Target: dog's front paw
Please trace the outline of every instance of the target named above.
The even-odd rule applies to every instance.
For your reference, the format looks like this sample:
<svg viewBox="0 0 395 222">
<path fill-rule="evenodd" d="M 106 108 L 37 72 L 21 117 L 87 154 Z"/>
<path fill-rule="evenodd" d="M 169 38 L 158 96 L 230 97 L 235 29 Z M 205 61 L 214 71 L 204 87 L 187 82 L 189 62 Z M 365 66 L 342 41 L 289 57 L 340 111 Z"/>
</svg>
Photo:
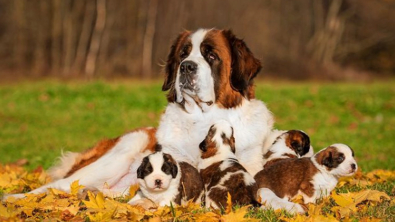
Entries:
<svg viewBox="0 0 395 222">
<path fill-rule="evenodd" d="M 27 197 L 24 195 L 26 194 L 20 193 L 18 194 L 5 194 L 1 199 L 2 202 L 5 202 L 8 198 L 12 198 L 19 199 Z"/>
<path fill-rule="evenodd" d="M 133 200 L 133 199 L 127 203 L 133 206 L 138 206 L 144 208 L 146 210 L 157 209 L 158 206 L 152 201 L 150 199 L 146 198 L 140 198 L 142 199 Z"/>
</svg>

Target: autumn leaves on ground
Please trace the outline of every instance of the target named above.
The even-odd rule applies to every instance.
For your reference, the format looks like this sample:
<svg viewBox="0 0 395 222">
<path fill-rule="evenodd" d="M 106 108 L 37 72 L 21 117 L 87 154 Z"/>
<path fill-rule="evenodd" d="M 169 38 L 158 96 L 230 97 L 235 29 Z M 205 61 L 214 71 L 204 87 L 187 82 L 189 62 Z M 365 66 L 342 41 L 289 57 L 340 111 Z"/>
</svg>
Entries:
<svg viewBox="0 0 395 222">
<path fill-rule="evenodd" d="M 51 188 L 47 194 L 29 195 L 23 199 L 10 198 L 0 206 L 0 220 L 19 220 L 28 219 L 34 221 L 44 220 L 49 221 L 104 221 L 117 220 L 122 221 L 127 220 L 134 221 L 138 220 L 159 221 L 236 221 L 304 221 L 308 220 L 315 221 L 336 221 L 340 220 L 353 221 L 394 221 L 395 201 L 388 193 L 393 195 L 395 175 L 394 171 L 377 170 L 366 174 L 359 173 L 353 178 L 348 178 L 340 182 L 337 188 L 329 197 L 319 201 L 318 205 L 308 204 L 308 215 L 290 215 L 281 211 L 262 210 L 248 206 L 233 206 L 222 211 L 205 209 L 198 205 L 191 203 L 185 206 L 160 207 L 151 211 L 146 211 L 142 208 L 130 206 L 127 202 L 134 194 L 137 188 L 133 185 L 130 189 L 132 195 L 119 199 L 104 197 L 102 193 L 79 192 L 83 188 L 76 180 L 71 186 L 71 193 L 67 193 Z M 7 193 L 22 192 L 34 189 L 48 182 L 49 178 L 41 167 L 29 173 L 23 167 L 12 164 L 0 167 L 0 186 L 3 192 Z M 301 201 L 296 197 L 295 202 Z M 228 195 L 228 201 L 232 198 Z"/>
<path fill-rule="evenodd" d="M 395 95 L 394 82 L 368 84 L 315 84 L 311 83 L 291 84 L 275 84 L 257 83 L 257 97 L 265 101 L 276 117 L 276 129 L 302 129 L 310 135 L 312 143 L 316 151 L 332 143 L 341 142 L 348 144 L 355 150 L 357 160 L 362 172 L 358 172 L 354 177 L 341 180 L 336 188 L 329 197 L 321 200 L 315 205 L 308 205 L 308 213 L 304 215 L 291 215 L 281 211 L 263 210 L 246 206 L 236 206 L 218 211 L 206 209 L 191 203 L 186 206 L 176 206 L 160 208 L 148 211 L 126 204 L 132 196 L 116 199 L 105 197 L 100 193 L 83 191 L 83 187 L 76 182 L 71 185 L 71 194 L 52 189 L 46 194 L 30 195 L 23 199 L 18 200 L 11 198 L 0 204 L 0 221 L 107 221 L 111 220 L 186 221 L 395 221 L 395 168 L 393 164 L 395 160 L 393 132 L 395 131 Z M 166 103 L 163 93 L 159 93 L 160 83 L 147 84 L 133 83 L 70 83 L 46 82 L 44 83 L 25 83 L 9 86 L 0 86 L 0 128 L 0 194 L 26 192 L 49 182 L 49 178 L 45 171 L 56 159 L 60 154 L 60 150 L 81 151 L 87 148 L 102 138 L 114 137 L 139 126 L 151 125 L 155 126 Z M 131 196 L 137 187 L 131 187 Z M 296 197 L 295 202 L 302 201 Z"/>
</svg>

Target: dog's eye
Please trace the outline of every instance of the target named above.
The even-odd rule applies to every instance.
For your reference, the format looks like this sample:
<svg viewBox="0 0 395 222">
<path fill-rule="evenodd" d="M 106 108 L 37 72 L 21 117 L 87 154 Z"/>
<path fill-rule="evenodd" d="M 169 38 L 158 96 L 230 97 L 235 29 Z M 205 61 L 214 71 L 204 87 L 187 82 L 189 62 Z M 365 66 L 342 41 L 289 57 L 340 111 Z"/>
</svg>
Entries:
<svg viewBox="0 0 395 222">
<path fill-rule="evenodd" d="M 344 157 L 342 156 L 340 156 L 337 158 L 339 162 L 340 162 L 344 161 Z"/>
<path fill-rule="evenodd" d="M 187 55 L 186 51 L 182 50 L 184 51 L 181 51 L 180 57 L 181 59 L 185 59 L 187 56 Z"/>
<path fill-rule="evenodd" d="M 210 60 L 215 60 L 216 58 L 215 54 L 211 53 L 210 54 L 209 52 L 208 57 Z"/>
</svg>

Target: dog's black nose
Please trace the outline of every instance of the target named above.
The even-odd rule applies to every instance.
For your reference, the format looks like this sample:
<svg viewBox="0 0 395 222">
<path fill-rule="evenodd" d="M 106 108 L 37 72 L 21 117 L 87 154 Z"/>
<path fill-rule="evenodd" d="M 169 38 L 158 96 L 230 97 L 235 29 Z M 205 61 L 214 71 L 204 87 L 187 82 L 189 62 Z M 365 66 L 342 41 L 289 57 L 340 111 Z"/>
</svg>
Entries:
<svg viewBox="0 0 395 222">
<path fill-rule="evenodd" d="M 357 169 L 356 168 L 356 164 L 351 164 L 352 171 L 353 170 Z"/>
<path fill-rule="evenodd" d="M 181 63 L 180 68 L 181 74 L 196 74 L 197 68 L 197 64 L 195 62 L 191 61 L 185 61 Z"/>
<path fill-rule="evenodd" d="M 156 179 L 155 182 L 156 187 L 157 186 L 161 185 L 161 180 L 160 179 Z"/>
</svg>

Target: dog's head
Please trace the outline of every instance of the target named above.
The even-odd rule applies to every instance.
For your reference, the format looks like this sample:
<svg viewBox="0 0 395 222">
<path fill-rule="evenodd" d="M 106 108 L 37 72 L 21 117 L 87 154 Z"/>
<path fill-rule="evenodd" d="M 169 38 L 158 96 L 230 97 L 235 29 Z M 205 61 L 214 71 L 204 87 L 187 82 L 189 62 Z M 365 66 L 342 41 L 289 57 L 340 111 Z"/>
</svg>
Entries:
<svg viewBox="0 0 395 222">
<path fill-rule="evenodd" d="M 172 157 L 171 155 L 159 151 L 149 155 L 144 158 L 142 162 L 137 171 L 137 177 L 139 181 L 141 187 L 143 187 L 151 191 L 162 191 L 168 189 L 172 180 L 175 179 L 178 173 L 178 169 L 176 161 Z"/>
<path fill-rule="evenodd" d="M 210 106 L 215 103 L 222 107 L 228 108 L 235 107 L 241 104 L 243 98 L 250 99 L 254 97 L 253 80 L 261 68 L 260 61 L 254 57 L 252 53 L 243 41 L 235 36 L 230 30 L 200 29 L 194 32 L 185 31 L 179 35 L 172 45 L 165 68 L 165 80 L 162 88 L 163 92 L 169 90 L 167 98 L 169 102 L 176 102 L 182 104 L 187 100 L 191 99 L 200 105 L 204 104 Z"/>
<path fill-rule="evenodd" d="M 323 167 L 320 168 L 325 170 L 336 177 L 349 176 L 353 175 L 357 170 L 357 164 L 354 158 L 354 153 L 352 149 L 348 146 L 344 144 L 334 144 L 326 148 L 325 148 L 317 153 L 313 157 L 318 164 Z"/>
<path fill-rule="evenodd" d="M 310 139 L 308 135 L 302 131 L 300 130 L 289 130 L 284 134 L 286 146 L 295 152 L 298 156 L 299 157 L 305 156 L 309 152 L 311 148 L 310 143 Z"/>
<path fill-rule="evenodd" d="M 233 134 L 233 129 L 227 121 L 222 120 L 211 126 L 205 139 L 199 144 L 199 148 L 201 151 L 201 158 L 206 159 L 213 156 L 223 154 L 221 155 L 226 155 L 227 153 L 231 153 L 235 154 L 235 140 Z"/>
</svg>

